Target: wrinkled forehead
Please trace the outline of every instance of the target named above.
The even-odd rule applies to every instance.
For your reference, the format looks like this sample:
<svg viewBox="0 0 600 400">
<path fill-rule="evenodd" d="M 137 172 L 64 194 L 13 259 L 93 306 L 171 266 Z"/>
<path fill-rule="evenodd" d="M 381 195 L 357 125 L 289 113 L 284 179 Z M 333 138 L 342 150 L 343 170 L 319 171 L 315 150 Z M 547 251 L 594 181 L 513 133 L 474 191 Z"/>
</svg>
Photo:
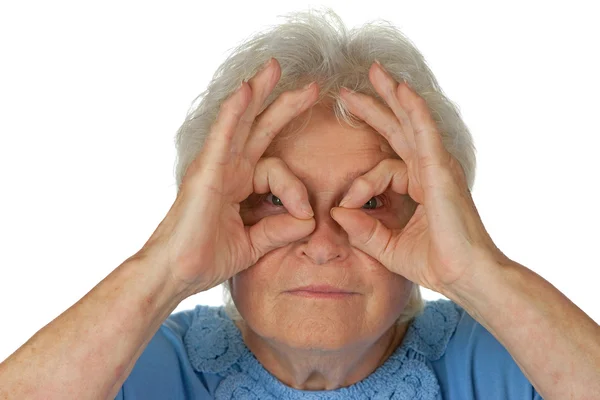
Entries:
<svg viewBox="0 0 600 400">
<path fill-rule="evenodd" d="M 358 126 L 354 127 L 341 120 L 337 119 L 331 106 L 316 105 L 299 116 L 286 125 L 282 131 L 275 137 L 263 155 L 265 157 L 276 156 L 274 157 L 291 156 L 295 153 L 306 156 L 311 155 L 318 156 L 330 154 L 339 156 L 366 155 L 378 156 L 382 158 L 399 158 L 385 138 L 365 122 L 358 120 Z"/>
<path fill-rule="evenodd" d="M 290 125 L 271 145 L 263 157 L 277 157 L 283 160 L 292 173 L 300 179 L 311 193 L 324 193 L 337 194 L 345 189 L 359 176 L 369 171 L 384 159 L 399 158 L 392 149 L 386 139 L 367 124 L 363 124 L 355 128 L 342 121 L 338 121 L 333 111 L 320 107 L 314 107 L 306 120 L 305 115 Z"/>
</svg>

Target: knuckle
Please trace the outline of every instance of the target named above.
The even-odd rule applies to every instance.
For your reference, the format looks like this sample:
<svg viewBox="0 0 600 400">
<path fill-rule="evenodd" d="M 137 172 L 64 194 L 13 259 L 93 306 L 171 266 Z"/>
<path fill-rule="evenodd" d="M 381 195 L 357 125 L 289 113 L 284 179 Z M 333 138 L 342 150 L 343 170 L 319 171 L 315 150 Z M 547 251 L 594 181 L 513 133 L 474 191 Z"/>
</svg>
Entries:
<svg viewBox="0 0 600 400">
<path fill-rule="evenodd" d="M 409 127 L 412 125 L 411 122 L 410 117 L 408 114 L 406 110 L 400 109 L 399 112 L 400 115 L 396 117 L 398 122 L 399 129 L 406 129 L 404 128 Z"/>
<path fill-rule="evenodd" d="M 440 166 L 438 162 L 431 154 L 427 153 L 425 154 L 419 154 L 418 157 L 418 162 L 420 167 L 423 168 L 428 168 L 433 166 L 435 167 Z"/>
<path fill-rule="evenodd" d="M 374 190 L 375 186 L 373 182 L 372 182 L 364 176 L 359 176 L 361 177 L 356 178 L 354 183 L 357 189 L 362 192 L 370 192 Z"/>
<path fill-rule="evenodd" d="M 393 137 L 401 134 L 401 130 L 399 125 L 393 121 L 388 121 L 390 120 L 386 121 L 383 127 L 384 132 L 383 133 L 389 137 Z"/>
<path fill-rule="evenodd" d="M 277 122 L 277 115 L 271 111 L 269 107 L 267 112 L 263 112 L 256 117 L 253 127 L 252 126 L 253 135 L 257 135 L 261 137 L 265 137 L 272 140 L 277 132 L 275 127 Z"/>
<path fill-rule="evenodd" d="M 271 141 L 273 140 L 276 135 L 277 132 L 273 127 L 271 123 L 267 123 L 265 126 L 261 126 L 258 130 L 258 134 L 261 138 L 265 138 Z"/>
<path fill-rule="evenodd" d="M 239 105 L 228 101 L 224 102 L 226 103 L 223 103 L 220 109 L 219 113 L 217 117 L 217 121 L 221 119 L 226 115 L 232 115 L 236 118 L 240 118 L 242 115 L 244 111 Z"/>
</svg>

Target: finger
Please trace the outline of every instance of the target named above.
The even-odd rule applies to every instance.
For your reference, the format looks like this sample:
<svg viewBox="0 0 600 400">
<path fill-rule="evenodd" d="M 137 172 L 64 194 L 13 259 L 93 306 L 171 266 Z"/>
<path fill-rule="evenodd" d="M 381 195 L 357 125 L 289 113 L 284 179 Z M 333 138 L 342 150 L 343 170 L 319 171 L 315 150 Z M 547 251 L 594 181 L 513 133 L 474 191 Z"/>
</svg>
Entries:
<svg viewBox="0 0 600 400">
<path fill-rule="evenodd" d="M 262 218 L 259 222 L 249 227 L 245 228 L 251 244 L 254 263 L 266 253 L 307 236 L 314 231 L 316 221 L 313 219 L 304 220 L 295 218 L 290 214 L 280 214 Z"/>
<path fill-rule="evenodd" d="M 277 134 L 282 130 L 285 125 L 305 111 L 314 104 L 318 96 L 318 85 L 314 82 L 304 87 L 293 91 L 288 91 L 283 93 L 258 117 L 246 144 L 245 151 L 246 157 L 253 163 L 257 162 Z"/>
<path fill-rule="evenodd" d="M 350 244 L 374 258 L 384 265 L 389 266 L 393 265 L 392 263 L 394 238 L 394 232 L 378 220 L 360 210 L 335 207 L 331 211 L 332 218 L 347 232 Z"/>
<path fill-rule="evenodd" d="M 401 133 L 405 138 L 411 150 L 411 159 L 416 155 L 416 145 L 413 126 L 408 115 L 402 107 L 396 95 L 397 88 L 401 85 L 377 62 L 375 62 L 371 67 L 369 71 L 369 78 L 376 91 L 390 108 L 402 127 L 402 131 Z"/>
<path fill-rule="evenodd" d="M 283 160 L 274 157 L 259 159 L 255 170 L 253 182 L 255 192 L 260 194 L 271 192 L 281 200 L 288 211 L 295 217 L 301 219 L 308 219 L 313 218 L 314 214 L 310 204 L 307 190 L 304 184 L 292 172 Z"/>
<path fill-rule="evenodd" d="M 246 82 L 242 82 L 241 86 L 227 99 L 222 103 L 219 112 L 215 121 L 212 125 L 204 146 L 208 150 L 198 153 L 207 158 L 210 163 L 216 163 L 221 164 L 226 163 L 229 159 L 231 154 L 230 149 L 241 117 L 244 113 L 249 104 L 251 98 L 250 93 L 250 88 Z M 200 165 L 200 160 L 194 160 L 193 165 Z"/>
<path fill-rule="evenodd" d="M 244 113 L 241 117 L 238 125 L 232 149 L 233 152 L 241 152 L 244 147 L 253 124 L 265 101 L 279 80 L 281 75 L 281 68 L 276 58 L 272 58 L 261 67 L 261 69 L 247 82 L 252 90 L 252 97 L 250 103 Z"/>
<path fill-rule="evenodd" d="M 404 194 L 408 194 L 408 185 L 409 181 L 407 165 L 401 160 L 395 159 L 384 159 L 372 169 L 363 175 L 355 179 L 342 200 L 339 205 L 340 207 L 351 208 L 361 207 L 371 198 L 384 192 L 389 188 L 397 193 Z"/>
<path fill-rule="evenodd" d="M 400 121 L 389 108 L 371 96 L 356 92 L 352 92 L 342 87 L 340 92 L 341 96 L 351 113 L 363 120 L 386 139 L 393 149 L 404 161 L 409 162 L 415 156 L 415 146 L 404 132 L 410 129 L 410 126 L 406 126 L 406 121 Z"/>
<path fill-rule="evenodd" d="M 404 133 L 416 145 L 416 154 L 421 168 L 431 165 L 447 165 L 449 158 L 449 154 L 444 146 L 437 126 L 431 115 L 425 100 L 405 84 L 399 84 L 380 64 L 376 63 L 371 67 L 370 74 L 372 82 L 376 90 L 390 107 L 396 116 L 402 123 Z"/>
</svg>

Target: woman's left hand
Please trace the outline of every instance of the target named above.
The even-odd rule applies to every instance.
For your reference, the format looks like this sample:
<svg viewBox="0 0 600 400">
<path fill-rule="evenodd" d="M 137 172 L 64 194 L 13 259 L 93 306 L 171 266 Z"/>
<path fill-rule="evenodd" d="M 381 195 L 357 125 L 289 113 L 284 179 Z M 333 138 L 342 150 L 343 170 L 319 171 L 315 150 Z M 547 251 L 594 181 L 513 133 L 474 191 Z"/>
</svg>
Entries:
<svg viewBox="0 0 600 400">
<path fill-rule="evenodd" d="M 370 69 L 369 77 L 377 92 L 389 107 L 385 106 L 371 96 L 342 89 L 342 97 L 351 112 L 371 126 L 388 141 L 401 160 L 388 159 L 383 161 L 370 171 L 355 180 L 339 206 L 332 209 L 331 215 L 348 233 L 351 245 L 370 255 L 392 271 L 424 287 L 441 293 L 481 272 L 484 265 L 488 265 L 491 260 L 500 262 L 509 260 L 495 245 L 485 228 L 475 206 L 462 168 L 457 160 L 445 149 L 437 125 L 431 116 L 426 101 L 405 84 L 399 84 L 376 62 Z M 371 199 L 389 189 L 398 193 L 407 194 L 418 203 L 415 213 L 403 229 L 389 229 L 378 220 L 358 209 Z"/>
</svg>

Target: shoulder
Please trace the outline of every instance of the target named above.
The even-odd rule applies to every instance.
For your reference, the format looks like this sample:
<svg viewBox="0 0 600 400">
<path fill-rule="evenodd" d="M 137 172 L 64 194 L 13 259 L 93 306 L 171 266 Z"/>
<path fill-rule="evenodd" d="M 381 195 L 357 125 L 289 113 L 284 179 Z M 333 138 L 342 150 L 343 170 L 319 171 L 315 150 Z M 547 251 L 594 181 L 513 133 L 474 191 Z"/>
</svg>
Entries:
<svg viewBox="0 0 600 400">
<path fill-rule="evenodd" d="M 490 399 L 534 399 L 537 394 L 508 351 L 496 338 L 462 308 L 449 300 L 437 300 L 434 307 L 444 310 L 458 319 L 441 358 L 432 362 L 445 398 L 477 398 L 484 397 Z"/>
<path fill-rule="evenodd" d="M 199 372 L 204 373 L 227 375 L 229 369 L 240 360 L 245 353 L 245 345 L 238 329 L 226 313 L 224 307 L 213 307 L 199 306 L 194 310 L 190 326 L 183 338 L 183 342 L 190 362 L 194 369 Z"/>
<path fill-rule="evenodd" d="M 212 398 L 211 390 L 216 384 L 215 377 L 201 374 L 194 370 L 189 360 L 185 342 L 185 338 L 197 318 L 204 318 L 204 322 L 209 323 L 211 316 L 218 315 L 222 307 L 197 306 L 195 309 L 174 313 L 163 322 L 142 353 L 124 384 L 117 398 L 134 399 L 193 398 L 205 399 Z M 209 349 L 214 347 L 210 337 L 204 337 L 204 347 Z"/>
<path fill-rule="evenodd" d="M 429 360 L 438 360 L 445 352 L 449 342 L 452 337 L 461 318 L 461 309 L 454 303 L 448 300 L 437 300 L 435 301 L 426 301 L 423 311 L 414 318 L 409 326 L 403 343 L 408 347 L 421 354 Z"/>
</svg>

